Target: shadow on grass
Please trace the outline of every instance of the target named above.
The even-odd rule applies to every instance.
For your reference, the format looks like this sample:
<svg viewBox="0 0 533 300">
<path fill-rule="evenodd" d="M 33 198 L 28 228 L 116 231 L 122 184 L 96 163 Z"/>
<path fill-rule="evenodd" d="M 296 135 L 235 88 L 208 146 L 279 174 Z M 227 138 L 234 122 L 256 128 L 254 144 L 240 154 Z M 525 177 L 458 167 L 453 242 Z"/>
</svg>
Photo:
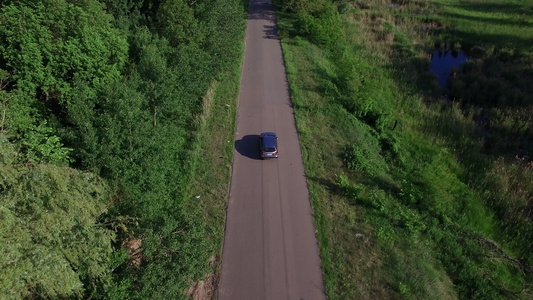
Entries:
<svg viewBox="0 0 533 300">
<path fill-rule="evenodd" d="M 527 7 L 524 5 L 508 3 L 480 2 L 461 1 L 460 4 L 454 6 L 456 7 L 471 11 L 474 11 L 484 13 L 494 13 L 499 14 L 503 13 L 508 14 L 514 14 L 517 16 L 525 14 L 533 15 L 533 6 Z"/>
<path fill-rule="evenodd" d="M 507 26 L 525 27 L 529 26 L 529 22 L 527 20 L 523 19 L 499 18 L 493 18 L 476 16 L 472 16 L 456 13 L 446 13 L 446 16 L 456 19 L 461 19 L 477 23 L 481 22 L 488 25 Z"/>
<path fill-rule="evenodd" d="M 497 34 L 489 33 L 479 34 L 479 32 L 469 32 L 460 28 L 456 28 L 442 33 L 441 37 L 446 40 L 455 40 L 460 42 L 463 48 L 469 49 L 479 45 L 488 45 L 493 44 L 499 48 L 507 48 L 516 49 L 520 52 L 527 53 L 533 48 L 533 39 L 523 37 L 519 37 L 510 33 L 508 34 Z"/>
<path fill-rule="evenodd" d="M 344 193 L 341 188 L 338 184 L 330 180 L 325 178 L 315 177 L 307 177 L 309 180 L 314 182 L 324 187 L 329 191 L 335 194 L 340 195 L 344 195 Z"/>
</svg>

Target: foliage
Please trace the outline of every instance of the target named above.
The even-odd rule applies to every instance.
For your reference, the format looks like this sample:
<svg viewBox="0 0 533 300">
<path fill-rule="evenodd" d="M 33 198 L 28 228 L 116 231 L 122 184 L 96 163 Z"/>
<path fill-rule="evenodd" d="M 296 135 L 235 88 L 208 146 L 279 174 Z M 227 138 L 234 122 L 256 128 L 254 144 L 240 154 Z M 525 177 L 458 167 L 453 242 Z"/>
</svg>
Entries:
<svg viewBox="0 0 533 300">
<path fill-rule="evenodd" d="M 325 45 L 331 48 L 335 47 L 341 38 L 342 33 L 340 30 L 340 19 L 335 6 L 331 5 L 325 7 L 325 9 L 320 11 L 316 17 L 312 14 L 302 12 L 298 16 L 298 20 L 297 27 L 300 34 L 310 38 L 314 43 Z"/>
<path fill-rule="evenodd" d="M 52 128 L 46 126 L 46 122 L 36 127 L 32 130 L 26 133 L 25 138 L 21 140 L 22 147 L 22 151 L 27 153 L 28 157 L 26 161 L 34 163 L 45 162 L 58 165 L 69 161 L 68 153 L 72 151 L 72 149 L 63 147 L 62 143 L 60 141 L 59 137 L 52 135 Z"/>
<path fill-rule="evenodd" d="M 307 0 L 279 0 L 275 1 L 277 5 L 281 7 L 283 10 L 292 12 L 293 13 L 305 13 L 313 15 L 319 14 L 324 10 L 330 9 L 333 7 L 331 2 L 326 0 L 315 1 Z"/>
<path fill-rule="evenodd" d="M 155 27 L 162 37 L 166 38 L 172 47 L 177 47 L 181 44 L 189 44 L 195 42 L 201 42 L 203 37 L 198 37 L 199 32 L 198 28 L 199 26 L 198 21 L 194 16 L 194 10 L 184 1 L 168 1 L 162 1 L 157 10 L 156 21 Z"/>
<path fill-rule="evenodd" d="M 67 162 L 68 149 L 63 147 L 52 129 L 58 117 L 64 119 L 78 100 L 73 95 L 79 83 L 83 83 L 91 87 L 84 90 L 87 98 L 93 102 L 97 91 L 119 77 L 119 71 L 125 62 L 127 49 L 124 38 L 118 31 L 110 26 L 110 16 L 104 13 L 102 5 L 96 0 L 87 0 L 75 4 L 64 1 L 22 1 L 3 6 L 0 33 L 1 68 L 9 75 L 7 79 L 10 97 L 7 103 L 6 126 L 14 139 L 19 141 L 28 151 L 29 160 L 38 161 L 45 159 L 51 162 Z M 90 107 L 92 103 L 83 103 Z M 52 128 L 46 125 L 46 119 Z M 99 18 L 93 17 L 100 14 Z"/>
<path fill-rule="evenodd" d="M 0 278 L 0 292 L 3 296 L 11 299 L 28 298 L 55 298 L 80 297 L 85 289 L 92 290 L 96 284 L 110 283 L 108 258 L 111 254 L 114 233 L 98 224 L 97 219 L 106 212 L 106 205 L 109 195 L 109 190 L 103 181 L 95 175 L 53 165 L 39 164 L 32 167 L 24 167 L 14 164 L 15 152 L 10 144 L 2 134 L 0 140 L 1 150 L 0 167 L 3 171 L 0 180 L 0 216 L 2 245 L 0 246 L 2 274 Z"/>
<path fill-rule="evenodd" d="M 29 93 L 37 93 L 37 97 L 44 102 L 58 102 L 62 104 L 69 102 L 69 93 L 77 81 L 89 82 L 93 88 L 98 89 L 119 76 L 119 71 L 125 61 L 126 45 L 122 35 L 115 29 L 110 26 L 111 17 L 104 13 L 102 5 L 98 1 L 89 0 L 81 1 L 78 5 L 63 1 L 23 1 L 3 7 L 2 29 L 0 33 L 4 38 L 0 48 L 5 66 L 17 88 Z M 94 19 L 94 15 L 102 16 Z"/>
<path fill-rule="evenodd" d="M 337 46 L 342 39 L 342 35 L 341 20 L 338 11 L 337 6 L 331 2 L 326 0 L 315 1 L 303 0 L 277 0 L 273 3 L 284 11 L 296 14 L 297 20 L 294 27 L 296 34 L 305 37 L 317 44 L 324 45 L 332 49 Z"/>
<path fill-rule="evenodd" d="M 6 113 L 0 124 L 0 130 L 6 132 L 15 152 L 13 159 L 40 168 L 42 163 L 65 165 L 92 172 L 102 177 L 111 188 L 109 211 L 102 218 L 102 222 L 116 231 L 118 241 L 102 245 L 106 250 L 97 253 L 87 252 L 87 259 L 102 262 L 100 254 L 110 258 L 102 264 L 106 273 L 115 275 L 104 280 L 99 271 L 88 271 L 81 267 L 69 275 L 80 276 L 83 286 L 73 281 L 54 297 L 131 298 L 182 298 L 186 289 L 210 268 L 208 261 L 212 253 L 202 249 L 217 249 L 205 239 L 207 225 L 199 208 L 187 205 L 189 189 L 198 157 L 194 154 L 203 98 L 213 80 L 235 65 L 241 54 L 240 40 L 244 31 L 244 14 L 241 2 L 228 0 L 176 1 L 153 1 L 42 0 L 38 1 L 2 1 L 0 27 L 0 113 Z M 124 256 L 129 239 L 141 240 L 139 263 L 131 263 L 137 258 Z M 35 192 L 37 198 L 45 191 L 31 180 L 28 185 L 39 187 Z M 70 169 L 56 169 L 56 173 L 67 175 Z M 75 202 L 76 198 L 67 198 L 63 201 Z M 93 193 L 94 200 L 102 200 Z"/>
</svg>

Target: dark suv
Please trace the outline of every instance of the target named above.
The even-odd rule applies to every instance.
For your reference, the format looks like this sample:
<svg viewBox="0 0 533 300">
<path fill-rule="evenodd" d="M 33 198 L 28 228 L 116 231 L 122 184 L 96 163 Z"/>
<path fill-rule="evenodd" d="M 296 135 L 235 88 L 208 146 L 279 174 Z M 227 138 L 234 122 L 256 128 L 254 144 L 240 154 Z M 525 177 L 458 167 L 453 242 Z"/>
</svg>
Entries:
<svg viewBox="0 0 533 300">
<path fill-rule="evenodd" d="M 266 133 L 261 133 L 260 138 L 260 151 L 261 157 L 262 159 L 267 158 L 278 158 L 278 156 L 277 137 L 275 133 L 271 132 L 264 132 Z"/>
</svg>

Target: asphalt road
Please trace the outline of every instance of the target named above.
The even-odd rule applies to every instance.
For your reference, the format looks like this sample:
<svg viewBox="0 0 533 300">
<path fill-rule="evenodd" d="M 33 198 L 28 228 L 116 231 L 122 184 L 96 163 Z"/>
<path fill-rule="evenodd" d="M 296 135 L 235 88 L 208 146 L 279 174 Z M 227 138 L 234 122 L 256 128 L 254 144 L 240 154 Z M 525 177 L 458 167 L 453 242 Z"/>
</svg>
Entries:
<svg viewBox="0 0 533 300">
<path fill-rule="evenodd" d="M 306 180 L 284 66 L 280 44 L 278 39 L 274 11 L 269 0 L 251 0 L 246 32 L 246 43 L 240 90 L 231 187 L 227 215 L 221 274 L 218 290 L 218 298 L 235 300 L 272 299 L 325 299 L 323 280 Z M 259 133 L 270 131 L 278 133 L 279 159 L 263 160 L 259 157 Z"/>
</svg>

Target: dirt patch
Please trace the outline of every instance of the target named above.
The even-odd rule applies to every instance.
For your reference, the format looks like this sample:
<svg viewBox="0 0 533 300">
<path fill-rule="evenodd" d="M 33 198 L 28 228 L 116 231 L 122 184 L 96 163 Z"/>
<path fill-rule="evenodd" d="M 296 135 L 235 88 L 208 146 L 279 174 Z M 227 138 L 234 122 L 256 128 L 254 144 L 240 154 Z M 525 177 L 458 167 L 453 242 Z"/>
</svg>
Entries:
<svg viewBox="0 0 533 300">
<path fill-rule="evenodd" d="M 142 244 L 142 240 L 132 237 L 125 242 L 124 241 L 122 245 L 126 250 L 129 256 L 131 261 L 130 264 L 133 265 L 137 266 L 141 264 L 142 258 L 142 247 L 141 249 Z"/>
<path fill-rule="evenodd" d="M 215 299 L 216 287 L 217 289 L 218 275 L 216 274 L 205 274 L 204 279 L 197 282 L 194 282 L 192 286 L 186 291 L 186 295 L 189 296 L 189 299 L 196 300 L 208 300 Z M 209 261 L 210 265 L 213 266 L 217 263 L 218 256 L 215 254 L 213 254 Z"/>
<path fill-rule="evenodd" d="M 194 283 L 186 292 L 190 299 L 197 300 L 209 300 L 214 299 L 216 287 L 217 277 L 215 274 L 205 274 L 204 279 Z"/>
</svg>

